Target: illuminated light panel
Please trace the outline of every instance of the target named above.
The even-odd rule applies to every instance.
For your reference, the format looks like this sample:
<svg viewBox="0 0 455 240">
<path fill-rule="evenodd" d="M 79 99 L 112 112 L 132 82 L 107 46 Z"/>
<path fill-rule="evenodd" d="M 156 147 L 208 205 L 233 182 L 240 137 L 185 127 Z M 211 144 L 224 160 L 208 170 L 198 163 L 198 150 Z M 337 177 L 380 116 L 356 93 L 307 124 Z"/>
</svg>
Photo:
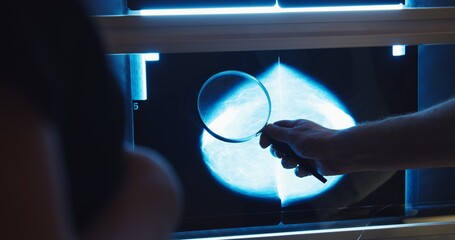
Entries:
<svg viewBox="0 0 455 240">
<path fill-rule="evenodd" d="M 406 53 L 406 49 L 405 45 L 393 45 L 392 48 L 392 55 L 395 56 L 404 56 Z"/>
<path fill-rule="evenodd" d="M 303 7 L 287 8 L 283 8 L 276 4 L 274 6 L 266 7 L 244 7 L 216 8 L 198 8 L 176 9 L 146 9 L 138 11 L 140 15 L 149 16 L 163 16 L 186 15 L 207 15 L 230 14 L 254 14 L 275 13 L 318 12 L 331 12 L 354 11 L 369 11 L 392 10 L 398 10 L 403 9 L 404 5 L 400 3 L 401 4 L 378 5 L 356 6 L 337 6 L 315 7 Z"/>
<path fill-rule="evenodd" d="M 204 161 L 214 178 L 226 187 L 236 192 L 252 197 L 280 199 L 283 207 L 296 201 L 311 198 L 333 187 L 342 176 L 329 176 L 325 185 L 313 177 L 299 178 L 295 176 L 293 170 L 283 169 L 280 160 L 272 156 L 269 151 L 261 148 L 258 142 L 258 137 L 244 143 L 231 143 L 223 142 L 211 136 L 208 132 L 204 131 L 201 137 L 201 149 Z M 269 93 L 272 103 L 271 122 L 283 119 L 294 119 L 303 118 L 311 120 L 329 128 L 342 129 L 355 125 L 353 118 L 348 114 L 345 108 L 333 94 L 307 76 L 288 66 L 279 62 L 257 78 L 265 85 Z M 225 124 L 231 118 L 229 106 L 225 106 L 220 117 L 214 120 Z M 249 106 L 241 102 L 240 106 Z M 255 111 L 253 106 L 248 107 L 252 107 L 251 111 Z"/>
<path fill-rule="evenodd" d="M 159 53 L 145 53 L 140 55 L 142 56 L 142 57 L 144 61 L 158 61 L 160 60 L 160 56 Z"/>
<path fill-rule="evenodd" d="M 159 61 L 160 57 L 159 53 L 143 53 L 145 54 L 140 54 L 140 67 L 139 65 L 140 71 L 140 79 L 138 85 L 135 87 L 139 88 L 138 91 L 139 96 L 136 97 L 136 100 L 146 100 L 147 98 L 147 83 L 146 62 L 149 61 Z"/>
</svg>

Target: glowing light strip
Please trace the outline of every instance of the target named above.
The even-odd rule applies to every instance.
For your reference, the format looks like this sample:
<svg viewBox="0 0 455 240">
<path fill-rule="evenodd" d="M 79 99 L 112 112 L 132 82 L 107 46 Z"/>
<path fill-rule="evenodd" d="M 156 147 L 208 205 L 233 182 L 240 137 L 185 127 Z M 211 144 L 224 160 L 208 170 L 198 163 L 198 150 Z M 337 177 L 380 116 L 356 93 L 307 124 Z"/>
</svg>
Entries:
<svg viewBox="0 0 455 240">
<path fill-rule="evenodd" d="M 140 54 L 140 67 L 139 65 L 140 71 L 140 82 L 138 86 L 139 90 L 138 94 L 141 94 L 135 98 L 138 98 L 135 100 L 147 100 L 147 83 L 146 62 L 149 61 L 159 61 L 160 57 L 159 53 L 143 53 L 145 54 Z"/>
<path fill-rule="evenodd" d="M 283 8 L 276 4 L 270 7 L 255 7 L 211 8 L 199 8 L 177 9 L 149 9 L 139 10 L 139 15 L 150 16 L 164 16 L 187 15 L 206 15 L 229 14 L 252 14 L 275 13 L 285 13 L 308 12 L 331 12 L 354 11 L 369 11 L 392 10 L 398 10 L 403 9 L 404 5 L 400 3 L 401 4 L 380 5 L 358 6 L 341 6 L 319 7 L 309 7 L 287 8 Z"/>
<path fill-rule="evenodd" d="M 299 236 L 303 237 L 313 234 L 335 234 L 345 232 L 359 232 L 364 231 L 385 230 L 383 231 L 392 230 L 405 230 L 409 229 L 414 230 L 424 230 L 423 228 L 431 227 L 446 226 L 452 226 L 455 224 L 452 220 L 448 222 L 436 222 L 414 223 L 395 224 L 376 226 L 366 226 L 354 227 L 340 228 L 330 229 L 312 230 L 289 232 L 263 233 L 263 234 L 240 235 L 221 237 L 211 237 L 195 238 L 191 238 L 191 240 L 216 240 L 223 239 L 228 240 L 251 239 L 269 239 L 282 237 L 287 239 L 292 236 Z M 414 237 L 422 236 L 421 234 L 409 235 Z M 181 240 L 190 239 L 188 238 L 181 238 Z M 424 229 L 427 230 L 432 230 L 430 229 Z"/>
</svg>

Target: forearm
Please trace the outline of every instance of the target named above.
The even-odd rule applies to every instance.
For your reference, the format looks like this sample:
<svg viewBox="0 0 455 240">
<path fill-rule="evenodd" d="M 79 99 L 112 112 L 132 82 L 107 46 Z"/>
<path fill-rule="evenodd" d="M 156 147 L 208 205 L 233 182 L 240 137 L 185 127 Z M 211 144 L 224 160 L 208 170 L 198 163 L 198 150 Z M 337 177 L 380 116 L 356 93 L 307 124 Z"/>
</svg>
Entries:
<svg viewBox="0 0 455 240">
<path fill-rule="evenodd" d="M 394 117 L 383 120 L 363 124 L 347 129 L 338 132 L 334 137 L 337 148 L 337 158 L 347 161 L 347 163 L 353 167 L 352 171 L 400 169 L 451 166 L 455 166 L 455 100 L 453 99 L 426 110 L 411 114 Z"/>
</svg>

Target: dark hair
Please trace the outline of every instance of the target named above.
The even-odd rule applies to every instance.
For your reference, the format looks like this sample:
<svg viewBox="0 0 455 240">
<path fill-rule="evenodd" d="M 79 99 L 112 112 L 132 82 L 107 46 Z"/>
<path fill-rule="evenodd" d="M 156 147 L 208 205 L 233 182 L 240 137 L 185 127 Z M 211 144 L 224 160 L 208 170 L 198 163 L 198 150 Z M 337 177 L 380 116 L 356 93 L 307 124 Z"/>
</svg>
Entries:
<svg viewBox="0 0 455 240">
<path fill-rule="evenodd" d="M 6 2 L 6 10 L 1 17 L 4 40 L 2 51 L 4 59 L 1 69 L 3 76 L 1 85 L 14 88 L 19 93 L 30 99 L 42 113 L 57 125 L 62 139 L 72 207 L 76 223 L 79 229 L 95 216 L 112 195 L 122 176 L 123 163 L 120 157 L 124 130 L 124 113 L 123 100 L 120 89 L 107 64 L 104 53 L 95 30 L 80 4 L 75 1 L 48 1 L 21 0 Z"/>
</svg>

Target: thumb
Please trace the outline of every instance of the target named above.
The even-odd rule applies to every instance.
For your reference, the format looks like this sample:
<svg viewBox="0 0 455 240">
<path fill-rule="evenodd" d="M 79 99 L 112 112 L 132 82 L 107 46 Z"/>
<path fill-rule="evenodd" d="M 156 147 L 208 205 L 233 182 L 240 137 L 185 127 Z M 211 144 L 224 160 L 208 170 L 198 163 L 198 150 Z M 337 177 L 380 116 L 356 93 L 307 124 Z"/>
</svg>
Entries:
<svg viewBox="0 0 455 240">
<path fill-rule="evenodd" d="M 270 124 L 266 126 L 265 131 L 269 137 L 281 142 L 287 142 L 290 138 L 291 130 L 290 128 L 282 127 L 279 126 L 275 124 Z"/>
</svg>

